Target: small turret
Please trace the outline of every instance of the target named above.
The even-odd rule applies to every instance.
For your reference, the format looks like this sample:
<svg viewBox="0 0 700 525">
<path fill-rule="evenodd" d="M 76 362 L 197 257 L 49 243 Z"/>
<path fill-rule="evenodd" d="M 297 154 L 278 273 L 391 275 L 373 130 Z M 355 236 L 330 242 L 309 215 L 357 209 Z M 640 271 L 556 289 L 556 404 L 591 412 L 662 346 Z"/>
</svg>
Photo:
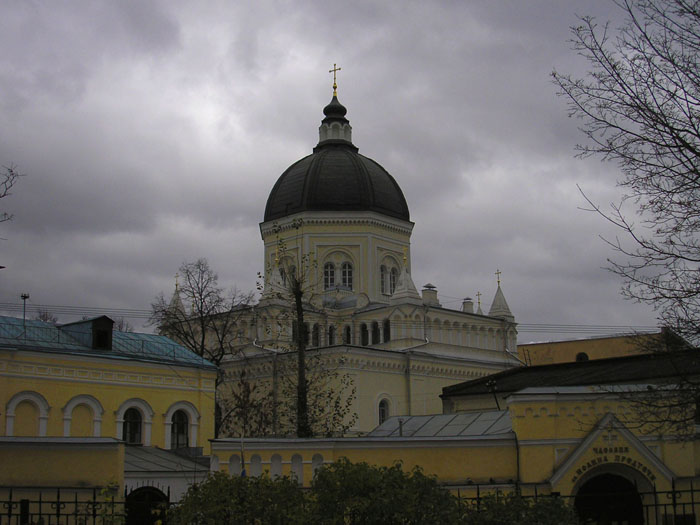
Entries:
<svg viewBox="0 0 700 525">
<path fill-rule="evenodd" d="M 513 323 L 514 317 L 510 310 L 500 285 L 500 277 L 501 273 L 498 269 L 496 273 L 497 277 L 497 290 L 491 305 L 489 312 L 489 316 L 502 318 Z"/>
</svg>

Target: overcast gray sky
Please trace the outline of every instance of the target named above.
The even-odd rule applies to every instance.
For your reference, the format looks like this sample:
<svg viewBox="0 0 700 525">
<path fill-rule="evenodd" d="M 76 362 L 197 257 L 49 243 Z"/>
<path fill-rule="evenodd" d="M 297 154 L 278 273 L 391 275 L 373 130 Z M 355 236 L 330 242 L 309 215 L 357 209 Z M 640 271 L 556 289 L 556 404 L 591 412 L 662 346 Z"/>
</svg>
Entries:
<svg viewBox="0 0 700 525">
<path fill-rule="evenodd" d="M 182 262 L 207 257 L 224 285 L 252 291 L 263 264 L 259 225 L 270 188 L 289 164 L 312 152 L 324 107 L 331 98 L 332 63 L 339 63 L 339 99 L 346 106 L 359 152 L 378 161 L 397 179 L 405 194 L 415 226 L 412 240 L 413 276 L 417 286 L 435 283 L 444 306 L 458 308 L 462 297 L 482 292 L 486 310 L 496 289 L 495 269 L 501 269 L 503 290 L 518 323 L 635 326 L 654 326 L 656 314 L 648 307 L 622 299 L 619 279 L 602 268 L 613 254 L 599 236 L 616 234 L 599 216 L 579 209 L 585 206 L 577 185 L 601 206 L 620 199 L 617 168 L 596 159 L 575 160 L 574 144 L 583 140 L 550 79 L 551 70 L 583 74 L 587 66 L 568 48 L 569 27 L 577 24 L 577 15 L 594 15 L 602 21 L 620 16 L 608 0 L 307 2 L 35 1 L 5 1 L 0 3 L 0 165 L 16 165 L 26 175 L 0 207 L 16 216 L 0 228 L 0 303 L 20 303 L 20 293 L 30 293 L 29 305 L 65 305 L 94 308 L 147 310 L 157 293 L 171 294 L 177 269 Z M 522 326 L 520 343 L 547 338 Z"/>
</svg>

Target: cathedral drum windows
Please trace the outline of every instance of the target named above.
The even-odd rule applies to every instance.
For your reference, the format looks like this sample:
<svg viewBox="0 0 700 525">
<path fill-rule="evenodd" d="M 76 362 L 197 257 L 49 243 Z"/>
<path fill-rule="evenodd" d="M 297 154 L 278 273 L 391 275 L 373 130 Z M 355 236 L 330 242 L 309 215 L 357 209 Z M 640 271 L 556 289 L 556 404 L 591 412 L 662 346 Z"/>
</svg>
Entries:
<svg viewBox="0 0 700 525">
<path fill-rule="evenodd" d="M 385 257 L 379 271 L 380 279 L 379 288 L 380 286 L 380 293 L 384 295 L 392 295 L 395 293 L 399 277 L 398 263 L 391 257 Z"/>
<path fill-rule="evenodd" d="M 335 287 L 335 265 L 331 262 L 329 262 L 324 265 L 324 289 L 328 290 Z"/>
<path fill-rule="evenodd" d="M 353 268 L 352 264 L 348 262 L 344 262 L 342 265 L 342 285 L 344 289 L 352 290 L 353 286 Z"/>
<path fill-rule="evenodd" d="M 354 267 L 352 262 L 348 261 L 348 255 L 341 252 L 336 252 L 330 256 L 323 266 L 323 286 L 324 290 L 338 289 L 353 290 L 354 272 Z"/>
</svg>

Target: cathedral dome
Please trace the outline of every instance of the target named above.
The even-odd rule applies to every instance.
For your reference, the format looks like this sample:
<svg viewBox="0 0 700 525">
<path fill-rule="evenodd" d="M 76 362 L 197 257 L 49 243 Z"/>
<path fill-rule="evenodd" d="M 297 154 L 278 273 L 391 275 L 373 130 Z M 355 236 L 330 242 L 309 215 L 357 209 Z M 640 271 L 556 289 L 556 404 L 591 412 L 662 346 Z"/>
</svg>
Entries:
<svg viewBox="0 0 700 525">
<path fill-rule="evenodd" d="M 408 207 L 404 196 L 397 182 L 383 167 L 373 160 L 358 153 L 358 148 L 353 145 L 351 139 L 351 128 L 345 116 L 346 110 L 334 94 L 333 99 L 324 109 L 325 116 L 319 129 L 320 139 L 312 154 L 292 164 L 278 179 L 269 196 L 265 211 L 264 222 L 274 220 L 305 211 L 372 211 L 406 221 L 410 220 Z"/>
</svg>

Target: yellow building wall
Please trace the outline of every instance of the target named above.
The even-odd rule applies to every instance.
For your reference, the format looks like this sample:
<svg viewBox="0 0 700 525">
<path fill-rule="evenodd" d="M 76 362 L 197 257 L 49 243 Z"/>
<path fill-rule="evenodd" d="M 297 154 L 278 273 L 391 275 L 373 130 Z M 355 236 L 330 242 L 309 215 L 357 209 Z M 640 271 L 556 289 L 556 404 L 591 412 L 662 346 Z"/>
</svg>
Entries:
<svg viewBox="0 0 700 525">
<path fill-rule="evenodd" d="M 589 359 L 599 359 L 641 354 L 647 351 L 649 341 L 658 338 L 658 334 L 650 334 L 646 335 L 626 335 L 576 340 L 523 344 L 518 345 L 518 353 L 521 360 L 529 365 L 542 365 L 558 363 L 575 362 L 578 354 L 585 353 Z"/>
<path fill-rule="evenodd" d="M 645 434 L 630 418 L 632 413 L 627 401 L 606 394 L 578 392 L 568 395 L 555 393 L 514 395 L 507 401 L 514 434 L 460 439 L 374 438 L 314 439 L 306 440 L 282 439 L 216 440 L 213 444 L 214 468 L 228 472 L 234 456 L 244 455 L 247 466 L 254 454 L 260 457 L 263 471 L 271 471 L 271 459 L 274 453 L 282 457 L 282 474 L 291 476 L 293 455 L 302 456 L 303 484 L 308 486 L 313 476 L 314 466 L 320 464 L 318 454 L 326 464 L 344 457 L 353 462 L 364 462 L 380 466 L 390 466 L 400 460 L 406 470 L 418 466 L 455 490 L 459 487 L 463 495 L 472 493 L 478 484 L 485 493 L 491 490 L 513 490 L 517 483 L 525 494 L 545 494 L 553 490 L 564 495 L 573 495 L 587 478 L 605 472 L 620 473 L 639 483 L 640 490 L 671 490 L 673 482 L 679 490 L 685 490 L 698 472 L 698 441 L 683 441 L 673 437 Z"/>
<path fill-rule="evenodd" d="M 531 396 L 521 401 L 517 395 L 510 398 L 508 406 L 511 416 L 513 428 L 520 442 L 521 480 L 525 483 L 545 484 L 574 453 L 578 457 L 569 474 L 563 476 L 555 489 L 563 494 L 570 494 L 574 492 L 583 475 L 592 468 L 599 467 L 625 469 L 647 482 L 648 487 L 656 486 L 660 490 L 670 490 L 671 483 L 653 463 L 624 438 L 624 431 L 628 431 L 639 439 L 641 449 L 657 458 L 679 479 L 687 480 L 696 474 L 698 461 L 696 452 L 697 444 L 669 436 L 650 434 L 645 426 L 640 426 L 636 414 L 630 407 L 629 401 L 599 393 L 586 396 L 580 395 L 542 396 L 543 400 L 538 402 L 537 396 Z M 579 447 L 599 429 L 600 421 L 610 414 L 614 415 L 617 422 L 605 428 L 603 434 L 584 449 Z"/>
<path fill-rule="evenodd" d="M 259 455 L 262 461 L 262 471 L 271 473 L 271 459 L 273 454 L 279 454 L 282 458 L 282 475 L 292 476 L 292 457 L 299 454 L 302 458 L 303 470 L 303 485 L 308 486 L 313 478 L 313 457 L 320 453 L 325 464 L 345 458 L 354 463 L 365 462 L 373 465 L 390 467 L 399 461 L 406 472 L 420 466 L 426 474 L 437 476 L 441 482 L 462 484 L 475 483 L 489 484 L 492 478 L 504 480 L 514 480 L 516 476 L 516 449 L 512 440 L 481 446 L 466 444 L 444 446 L 420 444 L 414 445 L 388 441 L 381 443 L 368 444 L 360 438 L 355 438 L 359 446 L 352 442 L 319 440 L 317 448 L 309 449 L 308 442 L 296 448 L 280 441 L 278 448 L 270 449 L 268 445 L 257 448 L 255 443 L 246 443 L 244 451 L 247 472 L 250 472 L 250 460 L 253 455 Z M 233 443 L 232 448 L 215 441 L 214 452 L 218 460 L 219 470 L 230 473 L 229 464 L 232 456 L 241 456 L 240 448 L 236 449 L 237 444 Z"/>
<path fill-rule="evenodd" d="M 37 440 L 33 442 L 8 443 L 0 441 L 0 487 L 27 487 L 40 488 L 44 487 L 97 488 L 112 486 L 121 494 L 124 486 L 124 444 L 116 441 L 106 444 L 98 444 L 87 442 L 79 444 L 59 443 Z"/>
<path fill-rule="evenodd" d="M 103 408 L 100 437 L 118 437 L 116 413 L 124 402 L 134 399 L 146 401 L 153 411 L 151 427 L 151 445 L 166 448 L 166 413 L 175 403 L 184 402 L 194 405 L 199 413 L 196 444 L 204 449 L 205 455 L 210 451 L 209 440 L 214 436 L 214 397 L 215 371 L 160 364 L 131 361 L 67 356 L 59 354 L 4 351 L 0 352 L 0 435 L 7 435 L 7 407 L 12 397 L 21 392 L 34 392 L 40 394 L 49 405 L 46 423 L 46 436 L 64 436 L 64 407 L 77 396 L 88 395 L 96 399 Z M 13 435 L 38 436 L 38 409 L 33 403 L 22 401 L 15 411 Z M 72 419 L 68 436 L 92 436 L 92 409 L 81 402 L 70 415 Z"/>
<path fill-rule="evenodd" d="M 337 349 L 322 349 L 322 369 L 337 372 L 339 377 L 333 379 L 323 378 L 328 384 L 328 390 L 339 391 L 341 377 L 347 373 L 352 380 L 355 391 L 355 398 L 350 411 L 358 416 L 349 434 L 363 434 L 371 431 L 379 425 L 378 405 L 385 398 L 389 403 L 389 416 L 399 416 L 437 414 L 442 412 L 442 402 L 440 396 L 444 387 L 458 383 L 468 378 L 481 377 L 493 371 L 485 366 L 479 367 L 471 363 L 443 358 L 434 360 L 429 356 L 412 356 L 410 362 L 411 374 L 405 373 L 409 362 L 404 354 L 397 352 L 381 352 L 356 348 L 349 350 L 341 346 Z M 262 358 L 250 358 L 244 361 L 231 361 L 224 365 L 230 379 L 220 387 L 220 397 L 224 399 L 230 396 L 230 389 L 235 389 L 241 366 L 246 366 L 246 379 L 256 382 L 262 393 L 272 389 L 272 358 L 266 356 Z M 278 370 L 284 370 L 283 356 L 278 356 Z M 239 431 L 235 430 L 228 435 L 239 435 Z M 291 354 L 285 357 L 294 359 L 296 354 Z"/>
</svg>

